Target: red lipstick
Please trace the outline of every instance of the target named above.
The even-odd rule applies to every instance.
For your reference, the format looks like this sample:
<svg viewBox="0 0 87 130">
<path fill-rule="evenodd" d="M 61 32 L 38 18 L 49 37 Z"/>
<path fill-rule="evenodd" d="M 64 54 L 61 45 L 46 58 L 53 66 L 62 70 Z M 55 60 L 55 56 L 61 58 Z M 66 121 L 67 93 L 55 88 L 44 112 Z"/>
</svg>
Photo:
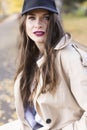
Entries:
<svg viewBox="0 0 87 130">
<path fill-rule="evenodd" d="M 36 31 L 33 33 L 37 36 L 43 36 L 45 33 L 46 32 L 40 31 Z"/>
</svg>

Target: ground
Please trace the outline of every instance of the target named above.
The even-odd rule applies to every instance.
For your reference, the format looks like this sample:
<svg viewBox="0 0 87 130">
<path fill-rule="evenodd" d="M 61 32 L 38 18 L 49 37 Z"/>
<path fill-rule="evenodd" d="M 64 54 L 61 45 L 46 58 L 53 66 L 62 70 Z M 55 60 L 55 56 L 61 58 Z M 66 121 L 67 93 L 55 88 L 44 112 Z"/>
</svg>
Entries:
<svg viewBox="0 0 87 130">
<path fill-rule="evenodd" d="M 16 18 L 14 20 L 13 16 L 12 18 L 8 19 L 7 18 L 4 22 L 0 23 L 0 125 L 10 122 L 13 120 L 15 120 L 17 118 L 16 115 L 14 101 L 13 88 L 14 90 L 14 77 L 16 70 L 16 66 L 15 62 L 16 58 L 17 42 L 18 32 L 18 22 Z"/>
</svg>

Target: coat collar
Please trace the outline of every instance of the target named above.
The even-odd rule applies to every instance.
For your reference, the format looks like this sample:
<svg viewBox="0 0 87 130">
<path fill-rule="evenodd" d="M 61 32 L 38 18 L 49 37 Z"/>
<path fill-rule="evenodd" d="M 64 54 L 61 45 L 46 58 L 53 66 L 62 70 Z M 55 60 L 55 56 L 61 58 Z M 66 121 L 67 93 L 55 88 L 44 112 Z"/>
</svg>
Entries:
<svg viewBox="0 0 87 130">
<path fill-rule="evenodd" d="M 72 39 L 70 34 L 68 33 L 66 33 L 61 39 L 58 43 L 54 49 L 55 50 L 60 50 L 64 48 L 69 44 Z M 46 58 L 44 54 L 39 60 L 36 61 L 38 62 L 36 62 L 39 68 L 42 66 Z"/>
<path fill-rule="evenodd" d="M 61 39 L 54 49 L 55 50 L 60 50 L 64 48 L 70 43 L 72 39 L 70 34 L 68 33 L 66 33 Z"/>
</svg>

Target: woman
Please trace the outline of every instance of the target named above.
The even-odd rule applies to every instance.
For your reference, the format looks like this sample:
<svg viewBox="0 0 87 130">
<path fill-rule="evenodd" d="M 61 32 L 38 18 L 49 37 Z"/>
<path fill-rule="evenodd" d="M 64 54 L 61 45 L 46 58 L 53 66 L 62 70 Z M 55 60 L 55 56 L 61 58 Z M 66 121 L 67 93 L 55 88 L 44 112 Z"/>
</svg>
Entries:
<svg viewBox="0 0 87 130">
<path fill-rule="evenodd" d="M 20 126 L 21 130 L 87 130 L 87 61 L 85 57 L 83 57 L 82 52 L 75 46 L 75 42 L 72 39 L 70 35 L 64 32 L 59 19 L 59 12 L 56 8 L 55 1 L 51 0 L 25 0 L 23 5 L 22 14 L 20 22 L 20 54 L 19 65 L 15 81 L 14 90 L 16 110 L 21 125 Z"/>
</svg>

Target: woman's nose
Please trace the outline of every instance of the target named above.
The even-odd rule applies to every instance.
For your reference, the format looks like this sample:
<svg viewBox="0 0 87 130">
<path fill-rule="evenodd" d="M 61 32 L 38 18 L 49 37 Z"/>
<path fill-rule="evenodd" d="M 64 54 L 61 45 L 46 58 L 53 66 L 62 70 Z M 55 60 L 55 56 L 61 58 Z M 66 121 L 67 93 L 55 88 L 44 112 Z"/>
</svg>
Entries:
<svg viewBox="0 0 87 130">
<path fill-rule="evenodd" d="M 40 19 L 37 19 L 35 23 L 35 27 L 40 28 L 42 27 L 42 23 Z"/>
</svg>

